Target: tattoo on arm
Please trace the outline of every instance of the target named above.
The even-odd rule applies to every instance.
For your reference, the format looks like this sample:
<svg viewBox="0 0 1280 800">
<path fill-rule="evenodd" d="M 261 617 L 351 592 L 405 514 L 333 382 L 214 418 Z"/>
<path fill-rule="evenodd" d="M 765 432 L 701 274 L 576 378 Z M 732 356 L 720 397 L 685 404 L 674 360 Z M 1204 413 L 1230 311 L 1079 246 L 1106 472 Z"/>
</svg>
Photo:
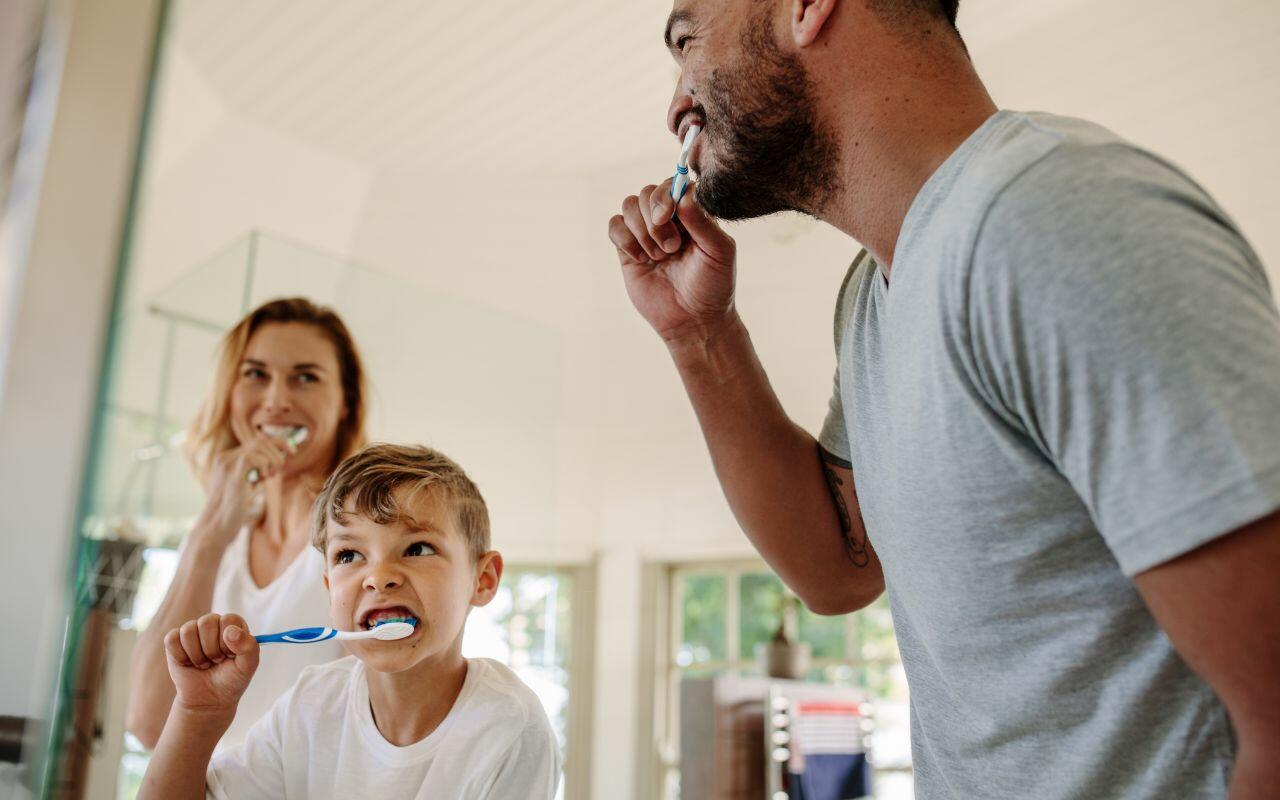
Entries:
<svg viewBox="0 0 1280 800">
<path fill-rule="evenodd" d="M 843 479 L 834 472 L 833 466 L 848 466 L 819 445 L 819 454 L 824 474 L 838 513 L 846 555 L 853 564 L 859 568 L 866 567 L 870 560 L 865 534 L 859 523 L 856 529 L 841 489 L 844 484 Z"/>
</svg>

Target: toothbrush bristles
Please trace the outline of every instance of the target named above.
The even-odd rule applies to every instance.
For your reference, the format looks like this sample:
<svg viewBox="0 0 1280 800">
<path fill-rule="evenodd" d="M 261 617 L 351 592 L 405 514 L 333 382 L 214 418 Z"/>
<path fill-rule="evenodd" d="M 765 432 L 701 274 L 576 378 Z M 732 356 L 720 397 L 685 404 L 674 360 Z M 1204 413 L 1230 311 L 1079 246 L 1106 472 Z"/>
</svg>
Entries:
<svg viewBox="0 0 1280 800">
<path fill-rule="evenodd" d="M 409 636 L 414 632 L 416 621 L 403 619 L 393 620 L 388 619 L 374 626 L 374 638 L 385 641 L 402 639 Z"/>
<path fill-rule="evenodd" d="M 680 166 L 687 166 L 687 161 L 689 153 L 695 140 L 701 129 L 699 125 L 694 124 L 689 127 L 683 141 L 679 159 Z"/>
</svg>

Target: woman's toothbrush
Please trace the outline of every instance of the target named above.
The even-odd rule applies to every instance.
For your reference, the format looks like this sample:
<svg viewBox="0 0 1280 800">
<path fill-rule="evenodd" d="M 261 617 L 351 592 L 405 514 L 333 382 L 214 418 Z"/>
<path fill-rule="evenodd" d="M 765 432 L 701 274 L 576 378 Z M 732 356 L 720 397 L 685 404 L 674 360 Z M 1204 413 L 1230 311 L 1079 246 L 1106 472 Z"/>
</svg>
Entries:
<svg viewBox="0 0 1280 800">
<path fill-rule="evenodd" d="M 342 631 L 327 627 L 312 627 L 295 629 L 279 633 L 261 635 L 253 637 L 261 644 L 272 643 L 285 643 L 304 644 L 325 641 L 330 639 L 349 640 L 375 639 L 385 641 L 390 641 L 406 638 L 414 632 L 416 620 L 406 619 L 380 621 L 373 629 L 362 631 Z"/>
<path fill-rule="evenodd" d="M 692 124 L 688 129 L 683 141 L 672 184 L 671 195 L 674 200 L 678 204 L 686 190 L 689 182 L 688 158 L 694 142 L 701 129 L 700 125 Z"/>
<path fill-rule="evenodd" d="M 291 453 L 296 453 L 303 442 L 308 438 L 309 430 L 306 426 L 263 426 L 263 432 L 270 437 L 283 441 Z M 257 484 L 261 479 L 261 474 L 257 468 L 251 468 L 246 474 L 246 480 L 251 484 Z"/>
</svg>

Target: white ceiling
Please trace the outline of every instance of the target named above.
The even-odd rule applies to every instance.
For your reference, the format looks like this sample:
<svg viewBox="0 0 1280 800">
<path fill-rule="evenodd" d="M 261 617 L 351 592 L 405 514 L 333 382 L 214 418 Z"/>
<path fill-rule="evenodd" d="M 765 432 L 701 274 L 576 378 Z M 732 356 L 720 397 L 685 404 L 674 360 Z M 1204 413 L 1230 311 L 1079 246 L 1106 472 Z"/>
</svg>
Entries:
<svg viewBox="0 0 1280 800">
<path fill-rule="evenodd" d="M 443 3 L 414 0 L 252 0 L 225 2 L 184 2 L 176 4 L 175 39 L 214 90 L 234 110 L 301 139 L 370 166 L 414 169 L 444 162 L 500 170 L 548 164 L 588 169 L 666 142 L 665 107 L 676 71 L 660 40 L 668 6 L 661 0 L 562 0 Z"/>
<path fill-rule="evenodd" d="M 668 158 L 671 144 L 663 116 L 677 72 L 659 41 L 668 0 L 563 0 L 444 3 L 415 0 L 204 0 L 175 3 L 172 42 L 231 112 L 369 168 L 411 171 L 448 166 L 488 173 L 520 171 L 581 173 L 639 157 Z M 1250 77 L 1273 110 L 1280 38 L 1280 3 L 1267 0 L 963 0 L 959 25 L 1001 104 L 1085 113 L 1124 129 L 1127 110 L 1144 115 L 1138 122 L 1186 126 L 1188 108 L 1216 93 L 1234 93 Z M 1152 110 L 1140 101 L 1172 95 L 1183 101 Z"/>
</svg>

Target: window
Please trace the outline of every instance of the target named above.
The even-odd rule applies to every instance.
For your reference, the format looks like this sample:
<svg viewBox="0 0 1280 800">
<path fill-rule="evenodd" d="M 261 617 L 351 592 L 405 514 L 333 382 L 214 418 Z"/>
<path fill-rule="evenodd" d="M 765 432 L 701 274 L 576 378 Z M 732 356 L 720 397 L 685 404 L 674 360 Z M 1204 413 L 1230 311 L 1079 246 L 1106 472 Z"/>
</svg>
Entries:
<svg viewBox="0 0 1280 800">
<path fill-rule="evenodd" d="M 759 676 L 763 672 L 757 661 L 757 649 L 770 639 L 779 623 L 785 589 L 780 580 L 761 561 L 740 563 L 679 565 L 668 568 L 667 583 L 669 618 L 665 675 L 658 676 L 658 702 L 667 710 L 656 726 L 665 773 L 660 779 L 661 799 L 672 800 L 679 797 L 679 682 L 686 677 L 707 677 L 724 673 Z M 911 799 L 908 698 L 905 680 L 886 597 L 882 597 L 868 608 L 840 617 L 821 617 L 802 608 L 797 619 L 798 638 L 811 644 L 812 658 L 808 680 L 864 689 L 873 699 L 877 727 L 873 738 L 872 757 L 876 770 L 876 798 Z"/>
<path fill-rule="evenodd" d="M 574 576 L 568 569 L 506 568 L 497 593 L 489 605 L 472 609 L 464 631 L 463 652 L 468 658 L 485 657 L 507 664 L 537 694 L 558 737 L 562 753 L 567 757 L 571 727 L 570 700 L 572 660 L 571 634 Z M 559 783 L 557 800 L 563 800 L 568 770 L 566 762 L 566 778 Z"/>
</svg>

